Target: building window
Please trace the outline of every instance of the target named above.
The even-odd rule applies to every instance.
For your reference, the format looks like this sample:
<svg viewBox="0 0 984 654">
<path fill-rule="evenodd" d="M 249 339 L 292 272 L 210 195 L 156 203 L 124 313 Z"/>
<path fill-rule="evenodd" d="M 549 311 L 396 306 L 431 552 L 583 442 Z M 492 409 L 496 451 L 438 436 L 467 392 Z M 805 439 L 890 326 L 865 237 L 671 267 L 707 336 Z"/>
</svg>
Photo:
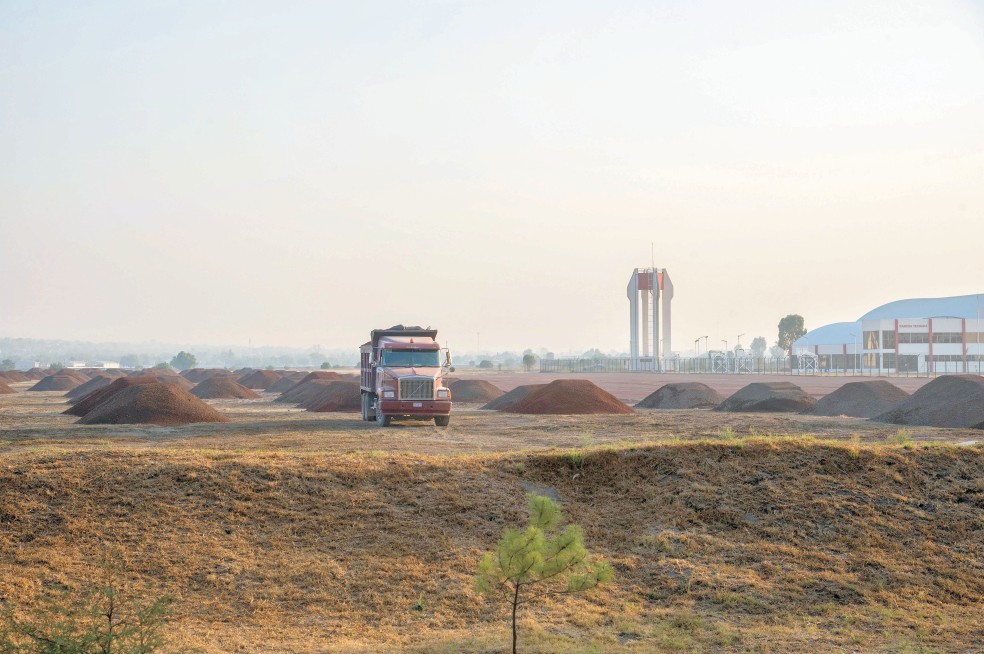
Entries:
<svg viewBox="0 0 984 654">
<path fill-rule="evenodd" d="M 863 337 L 864 349 L 869 350 L 874 350 L 879 349 L 879 331 L 863 331 Z"/>
<path fill-rule="evenodd" d="M 886 369 L 894 369 L 897 367 L 896 360 L 896 355 L 893 353 L 887 353 L 882 355 L 882 367 Z"/>
<path fill-rule="evenodd" d="M 867 369 L 875 369 L 879 368 L 878 355 L 876 354 L 865 354 L 863 357 L 863 367 Z"/>
<path fill-rule="evenodd" d="M 882 349 L 892 349 L 896 347 L 896 334 L 894 330 L 890 331 L 881 331 L 882 345 Z"/>
<path fill-rule="evenodd" d="M 938 332 L 933 334 L 932 342 L 941 344 L 956 343 L 963 343 L 963 337 L 962 333 L 956 332 Z"/>
<path fill-rule="evenodd" d="M 918 333 L 898 333 L 898 341 L 900 344 L 919 343 L 929 343 L 929 336 L 928 332 L 922 332 Z"/>
<path fill-rule="evenodd" d="M 979 339 L 981 335 L 977 332 L 966 332 L 966 343 L 974 343 L 983 342 Z"/>
</svg>

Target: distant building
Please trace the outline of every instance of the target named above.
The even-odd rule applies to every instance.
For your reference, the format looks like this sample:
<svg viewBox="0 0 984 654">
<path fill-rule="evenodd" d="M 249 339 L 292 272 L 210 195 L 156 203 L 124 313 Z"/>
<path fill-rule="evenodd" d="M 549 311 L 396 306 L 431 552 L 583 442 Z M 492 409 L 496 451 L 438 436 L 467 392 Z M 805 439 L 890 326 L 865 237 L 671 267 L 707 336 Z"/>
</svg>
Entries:
<svg viewBox="0 0 984 654">
<path fill-rule="evenodd" d="M 836 323 L 815 329 L 793 343 L 793 354 L 815 354 L 820 369 L 882 373 L 984 373 L 984 294 L 962 296 L 899 300 L 881 306 L 865 314 L 855 323 Z"/>
</svg>

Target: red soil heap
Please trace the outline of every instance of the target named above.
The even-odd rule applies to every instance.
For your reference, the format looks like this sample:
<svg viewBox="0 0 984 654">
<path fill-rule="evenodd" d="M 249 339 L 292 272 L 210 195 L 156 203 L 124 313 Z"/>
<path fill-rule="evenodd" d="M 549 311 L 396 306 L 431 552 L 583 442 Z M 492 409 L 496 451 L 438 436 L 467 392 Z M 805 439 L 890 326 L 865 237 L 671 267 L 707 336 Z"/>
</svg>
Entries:
<svg viewBox="0 0 984 654">
<path fill-rule="evenodd" d="M 290 389 L 303 379 L 306 375 L 306 373 L 300 372 L 285 372 L 282 378 L 272 386 L 266 389 L 267 392 L 282 393 Z"/>
<path fill-rule="evenodd" d="M 310 401 L 318 396 L 329 384 L 338 383 L 338 380 L 328 379 L 312 379 L 296 386 L 275 399 L 274 401 L 280 403 L 301 404 Z"/>
<path fill-rule="evenodd" d="M 17 392 L 8 386 L 4 381 L 0 381 L 0 395 L 7 394 L 12 394 Z"/>
<path fill-rule="evenodd" d="M 0 381 L 3 381 L 7 383 L 16 383 L 32 381 L 33 379 L 23 372 L 15 370 L 4 372 L 0 372 Z"/>
<path fill-rule="evenodd" d="M 973 375 L 947 375 L 939 377 L 923 386 L 897 407 L 874 418 L 875 421 L 907 425 L 918 425 L 959 428 L 968 427 L 979 427 L 984 420 L 984 377 Z"/>
<path fill-rule="evenodd" d="M 65 396 L 70 399 L 80 398 L 93 391 L 106 386 L 113 381 L 109 376 L 97 375 L 88 381 L 67 392 Z"/>
<path fill-rule="evenodd" d="M 660 409 L 681 409 L 712 408 L 718 406 L 724 399 L 718 392 L 705 384 L 697 382 L 683 382 L 666 384 L 636 404 L 635 408 Z"/>
<path fill-rule="evenodd" d="M 197 397 L 173 384 L 152 383 L 132 386 L 123 390 L 80 419 L 80 424 L 152 424 L 166 426 L 208 422 L 229 422 L 226 417 Z"/>
<path fill-rule="evenodd" d="M 481 407 L 481 409 L 486 410 L 508 411 L 515 403 L 521 400 L 534 391 L 547 385 L 545 384 L 536 384 L 534 385 L 527 385 L 519 386 L 504 394 Z"/>
<path fill-rule="evenodd" d="M 513 413 L 534 414 L 629 414 L 634 413 L 633 409 L 609 393 L 587 380 L 556 380 L 530 393 L 506 411 Z"/>
<path fill-rule="evenodd" d="M 224 369 L 212 369 L 196 368 L 183 371 L 180 375 L 194 384 L 198 384 L 207 379 L 218 377 L 227 377 L 231 378 L 235 375 L 231 371 Z"/>
<path fill-rule="evenodd" d="M 452 400 L 457 402 L 468 403 L 486 403 L 504 395 L 503 391 L 485 380 L 462 380 L 451 383 L 448 387 L 451 391 Z"/>
<path fill-rule="evenodd" d="M 230 378 L 224 377 L 215 377 L 206 379 L 194 387 L 191 391 L 192 394 L 201 399 L 257 399 L 261 397 L 259 394 L 239 384 Z"/>
<path fill-rule="evenodd" d="M 78 399 L 73 406 L 62 413 L 71 415 L 84 416 L 105 402 L 110 400 L 125 389 L 136 385 L 159 384 L 164 383 L 157 377 L 126 377 L 114 380 L 109 385 L 91 392 Z"/>
<path fill-rule="evenodd" d="M 25 375 L 31 380 L 38 380 L 42 379 L 49 374 L 49 371 L 46 371 L 40 368 L 33 368 L 25 372 Z"/>
<path fill-rule="evenodd" d="M 361 388 L 359 383 L 348 381 L 327 382 L 323 390 L 315 397 L 301 405 L 306 409 L 315 412 L 361 412 Z"/>
<path fill-rule="evenodd" d="M 843 416 L 871 418 L 896 408 L 910 396 L 907 392 L 884 380 L 871 380 L 848 383 L 820 399 L 814 407 L 813 414 L 825 416 Z"/>
<path fill-rule="evenodd" d="M 807 394 L 798 386 L 789 382 L 760 382 L 747 385 L 728 398 L 714 410 L 720 411 L 739 412 L 803 412 L 811 410 L 816 403 L 815 399 Z"/>
<path fill-rule="evenodd" d="M 77 376 L 68 375 L 54 374 L 46 377 L 37 382 L 34 386 L 30 387 L 27 391 L 69 391 L 83 384 L 85 380 L 80 380 Z"/>
<path fill-rule="evenodd" d="M 238 383 L 250 389 L 266 390 L 275 384 L 282 378 L 283 374 L 270 370 L 259 370 L 244 376 L 238 379 Z"/>
<path fill-rule="evenodd" d="M 306 375 L 291 387 L 282 393 L 280 397 L 277 398 L 273 401 L 284 403 L 297 403 L 305 400 L 296 398 L 304 394 L 305 399 L 310 399 L 310 396 L 305 394 L 304 388 L 311 383 L 318 381 L 346 381 L 337 373 L 325 371 L 315 371 Z"/>
</svg>

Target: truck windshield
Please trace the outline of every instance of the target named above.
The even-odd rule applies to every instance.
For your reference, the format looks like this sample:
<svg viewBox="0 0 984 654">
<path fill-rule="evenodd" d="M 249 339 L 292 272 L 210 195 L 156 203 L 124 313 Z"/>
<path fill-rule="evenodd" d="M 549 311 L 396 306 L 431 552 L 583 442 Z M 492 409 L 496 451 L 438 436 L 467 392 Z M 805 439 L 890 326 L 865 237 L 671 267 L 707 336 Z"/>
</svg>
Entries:
<svg viewBox="0 0 984 654">
<path fill-rule="evenodd" d="M 381 365 L 395 367 L 440 367 L 440 352 L 437 350 L 403 350 L 383 349 L 382 354 Z"/>
</svg>

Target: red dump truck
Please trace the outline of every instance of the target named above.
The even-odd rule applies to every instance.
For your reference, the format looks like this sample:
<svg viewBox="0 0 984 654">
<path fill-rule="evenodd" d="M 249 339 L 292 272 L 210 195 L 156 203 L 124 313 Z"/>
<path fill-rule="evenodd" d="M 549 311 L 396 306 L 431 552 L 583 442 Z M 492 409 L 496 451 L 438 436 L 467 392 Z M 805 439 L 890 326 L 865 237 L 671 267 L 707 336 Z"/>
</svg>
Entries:
<svg viewBox="0 0 984 654">
<path fill-rule="evenodd" d="M 370 341 L 361 346 L 361 404 L 363 421 L 376 421 L 379 426 L 388 426 L 393 418 L 405 418 L 425 420 L 433 419 L 438 427 L 449 425 L 452 404 L 450 391 L 444 384 L 445 372 L 452 372 L 450 352 L 437 342 L 437 330 L 398 325 L 387 329 L 371 330 Z"/>
</svg>

